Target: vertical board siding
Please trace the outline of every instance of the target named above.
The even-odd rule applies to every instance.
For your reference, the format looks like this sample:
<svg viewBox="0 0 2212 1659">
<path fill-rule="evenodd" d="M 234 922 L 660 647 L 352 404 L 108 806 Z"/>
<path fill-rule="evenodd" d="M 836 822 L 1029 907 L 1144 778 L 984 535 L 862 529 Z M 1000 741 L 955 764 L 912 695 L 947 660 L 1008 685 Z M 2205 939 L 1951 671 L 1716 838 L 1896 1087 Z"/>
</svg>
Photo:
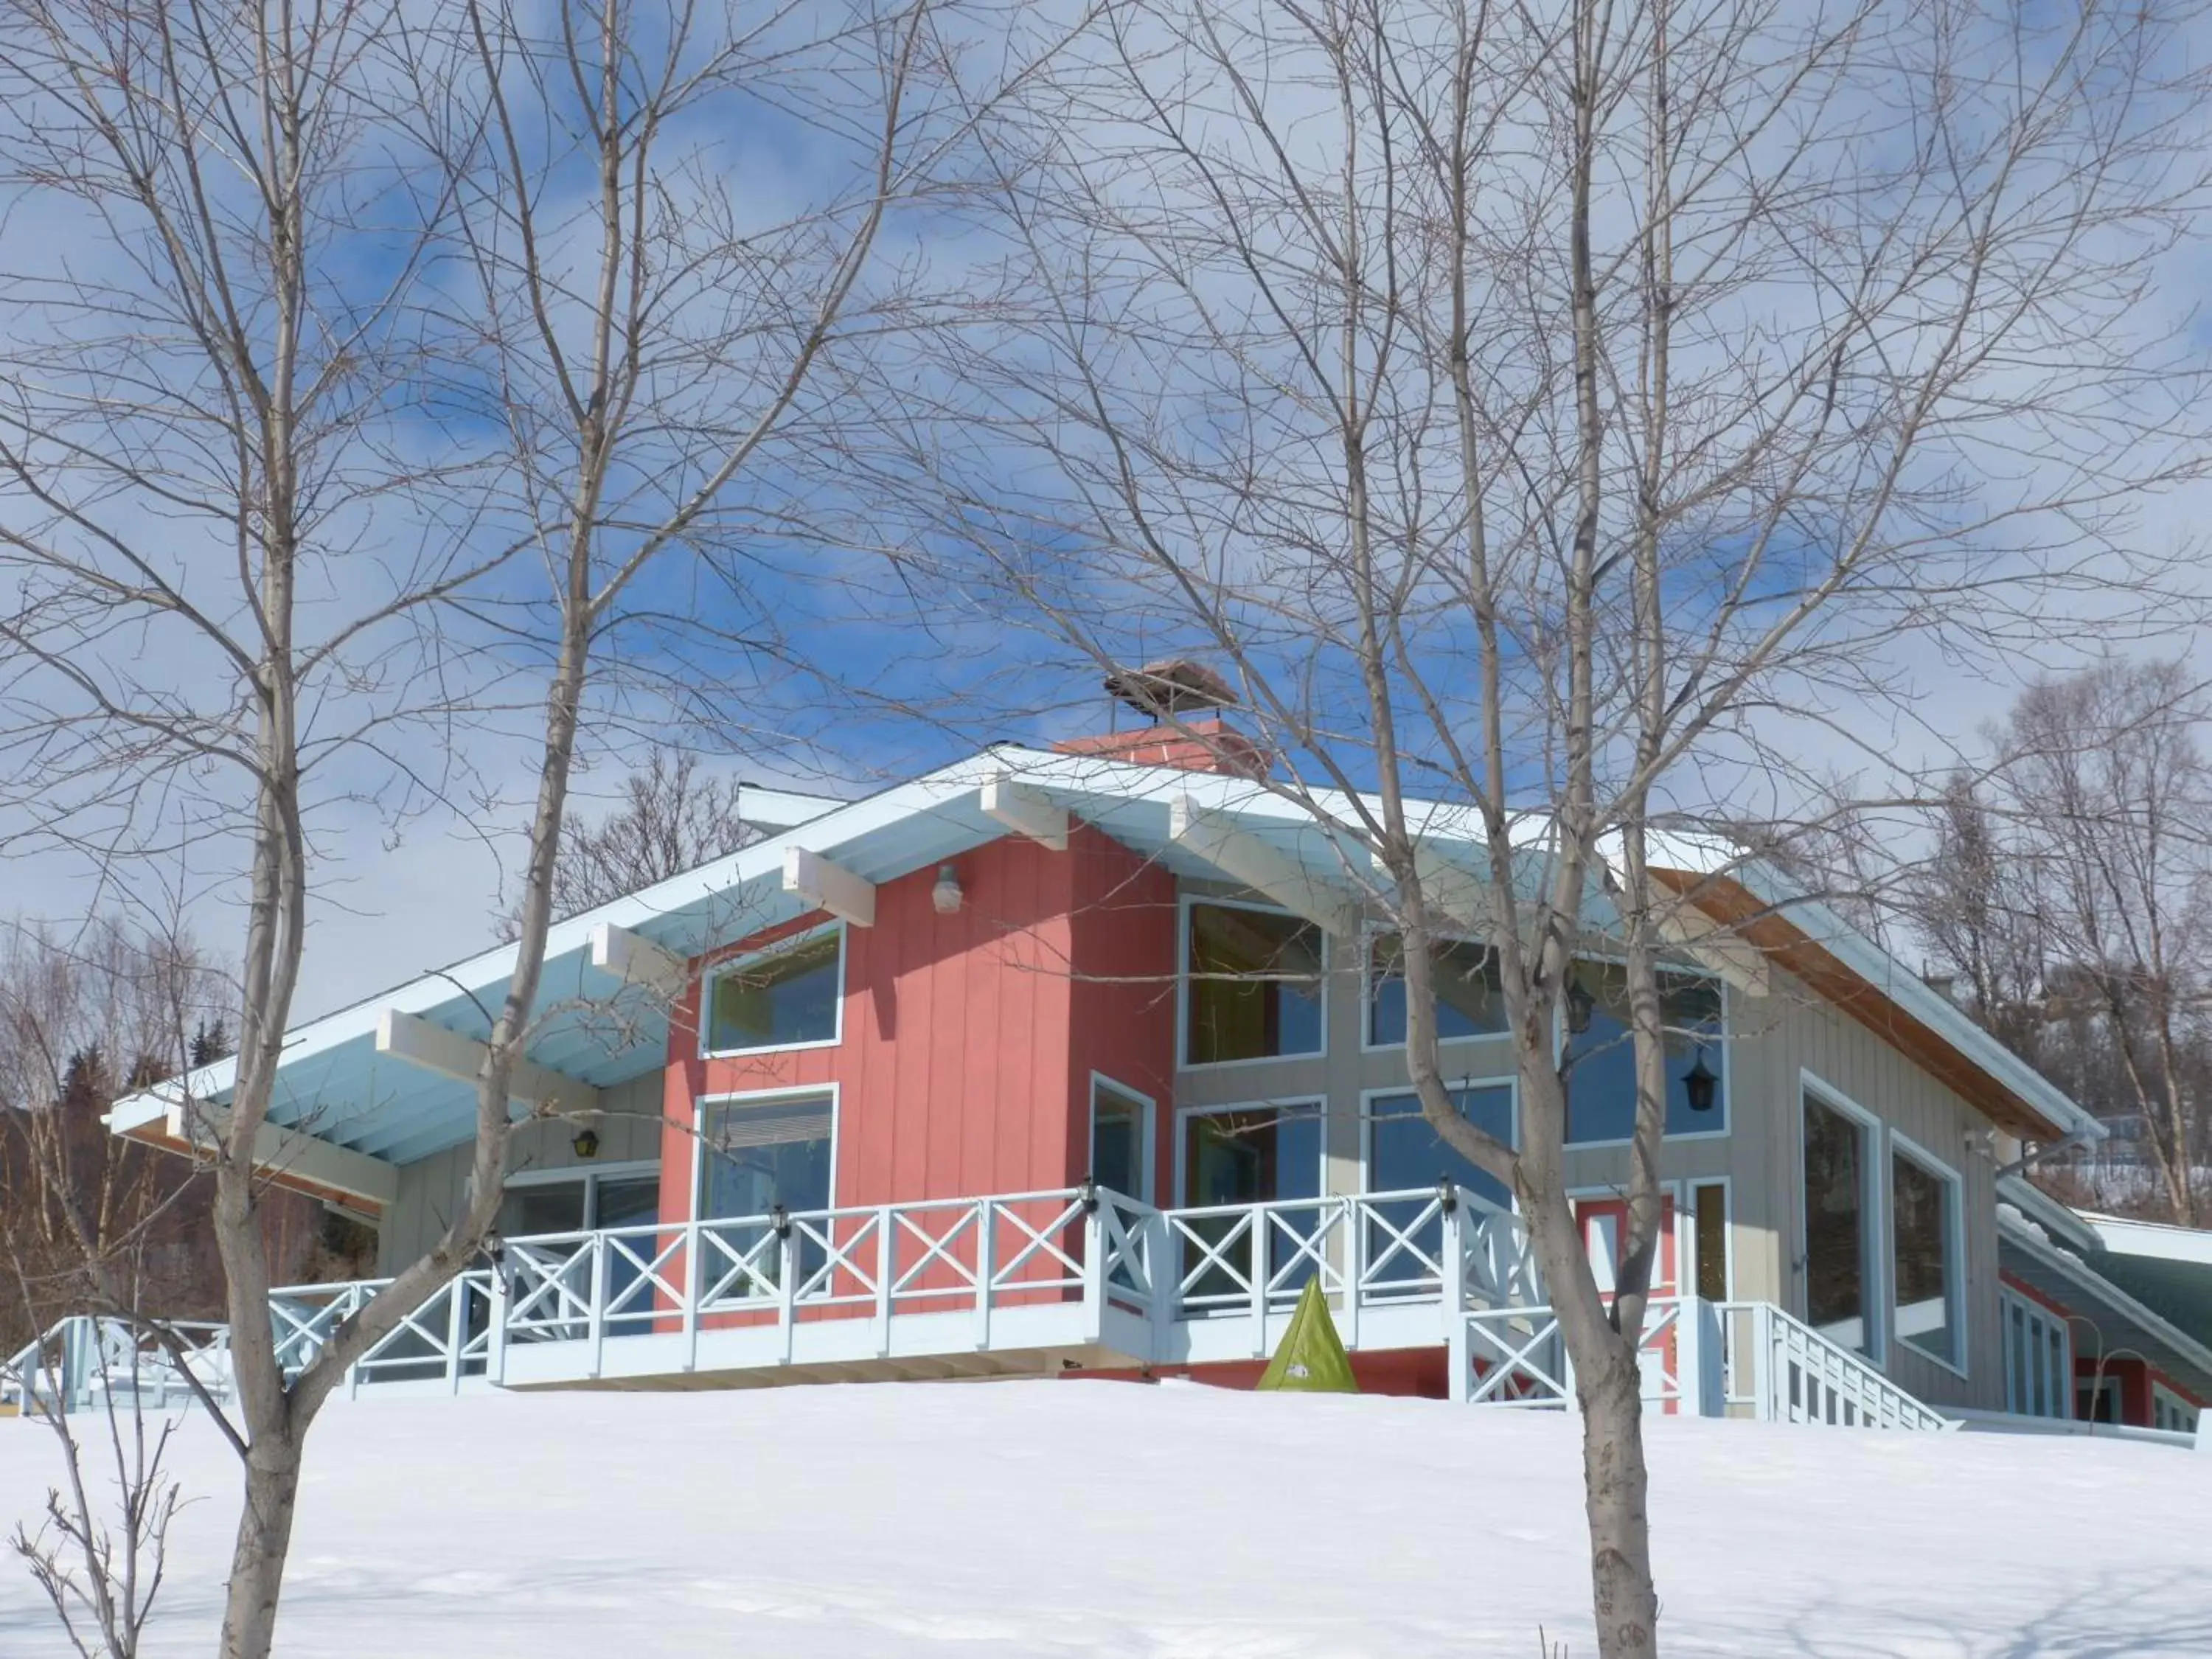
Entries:
<svg viewBox="0 0 2212 1659">
<path fill-rule="evenodd" d="M 1177 894 L 1174 878 L 1088 825 L 1075 825 L 1067 854 L 1073 882 L 1070 939 L 1070 1044 L 1064 1076 L 1058 1081 L 1073 1108 L 1060 1138 L 1060 1155 L 1073 1176 L 1081 1176 L 1090 1166 L 1089 1122 L 1092 1073 L 1099 1073 L 1154 1101 L 1152 1193 L 1156 1201 L 1170 1190 L 1173 1166 L 1176 1009 L 1177 1002 Z M 1039 1086 L 1047 1086 L 1042 1056 L 1039 1055 Z"/>
<path fill-rule="evenodd" d="M 1778 971 L 1771 997 L 1743 1000 L 1733 1065 L 1740 1091 L 1756 1103 L 1735 1119 L 1744 1177 L 1735 1184 L 1739 1216 L 1753 1231 L 1738 1236 L 1739 1295 L 1771 1299 L 1802 1316 L 1804 1290 L 1797 1264 L 1802 1224 L 1800 1096 L 1807 1072 L 1877 1118 L 1884 1129 L 1874 1151 L 1881 1170 L 1881 1210 L 1873 1224 L 1881 1274 L 1881 1317 L 1889 1323 L 1894 1291 L 1891 1246 L 1892 1130 L 1960 1176 L 1965 1256 L 1960 1266 L 1965 1377 L 1888 1334 L 1883 1368 L 1904 1387 L 1932 1403 L 2002 1409 L 2003 1390 L 1995 1175 L 1988 1121 L 1973 1107 L 1879 1036 Z"/>
<path fill-rule="evenodd" d="M 1133 857 L 1089 829 L 1079 829 L 1070 853 L 1055 853 L 1018 836 L 995 841 L 951 860 L 964 897 L 959 911 L 941 916 L 932 903 L 935 866 L 878 886 L 876 926 L 846 928 L 843 1024 L 836 1047 L 702 1060 L 695 1037 L 698 985 L 672 1034 L 664 1097 L 662 1219 L 688 1218 L 696 1182 L 695 1103 L 718 1095 L 835 1084 L 838 1096 L 834 1200 L 845 1206 L 1066 1187 L 1081 1172 L 1070 1125 L 1088 1109 L 1087 1083 L 1078 1097 L 1071 1022 L 1079 994 L 1091 1009 L 1075 938 L 1082 930 L 1088 947 L 1114 951 L 1126 922 L 1114 911 L 1086 917 L 1077 872 Z M 1104 1039 L 1111 1053 L 1127 1051 L 1110 1028 Z M 1111 1007 L 1093 1020 L 1115 1026 Z"/>
</svg>

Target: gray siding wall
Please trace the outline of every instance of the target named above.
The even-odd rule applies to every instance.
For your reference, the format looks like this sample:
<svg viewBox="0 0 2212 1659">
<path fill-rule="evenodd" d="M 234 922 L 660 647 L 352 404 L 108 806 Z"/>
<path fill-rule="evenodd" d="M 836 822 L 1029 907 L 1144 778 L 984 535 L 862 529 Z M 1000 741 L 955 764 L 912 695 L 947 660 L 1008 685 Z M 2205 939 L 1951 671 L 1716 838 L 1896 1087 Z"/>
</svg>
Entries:
<svg viewBox="0 0 2212 1659">
<path fill-rule="evenodd" d="M 580 1126 L 565 1121 L 539 1121 L 520 1126 L 511 1142 L 510 1170 L 514 1172 L 659 1160 L 662 1075 L 656 1072 L 609 1091 L 606 1115 L 594 1125 L 601 1139 L 597 1157 L 586 1166 L 576 1158 L 571 1144 Z M 397 1200 L 388 1209 L 379 1231 L 379 1273 L 388 1276 L 432 1244 L 463 1206 L 474 1145 L 465 1143 L 401 1169 Z"/>
<path fill-rule="evenodd" d="M 1929 1401 L 2002 1408 L 1992 1127 L 1975 1109 L 1887 1042 L 1784 975 L 1772 972 L 1762 996 L 1729 988 L 1726 1069 L 1729 1126 L 1726 1134 L 1669 1139 L 1662 1151 L 1662 1176 L 1686 1187 L 1699 1181 L 1729 1181 L 1733 1296 L 1805 1311 L 1801 1254 L 1801 1076 L 1811 1075 L 1881 1121 L 1881 1212 L 1875 1222 L 1887 1325 L 1890 1130 L 1897 1131 L 1961 1178 L 1965 1247 L 1961 1292 L 1966 1322 L 1965 1376 L 1887 1335 L 1885 1368 L 1903 1385 Z M 1407 1085 L 1402 1050 L 1363 1051 L 1363 978 L 1355 943 L 1329 940 L 1325 1055 L 1179 1069 L 1174 1103 L 1180 1109 L 1325 1101 L 1325 1192 L 1357 1193 L 1364 1185 L 1360 1104 L 1363 1092 Z M 1510 1079 L 1514 1066 L 1506 1041 L 1490 1037 L 1443 1044 L 1447 1076 L 1468 1082 Z M 1626 1150 L 1617 1145 L 1570 1152 L 1568 1177 L 1576 1189 L 1602 1192 L 1626 1184 Z"/>
</svg>

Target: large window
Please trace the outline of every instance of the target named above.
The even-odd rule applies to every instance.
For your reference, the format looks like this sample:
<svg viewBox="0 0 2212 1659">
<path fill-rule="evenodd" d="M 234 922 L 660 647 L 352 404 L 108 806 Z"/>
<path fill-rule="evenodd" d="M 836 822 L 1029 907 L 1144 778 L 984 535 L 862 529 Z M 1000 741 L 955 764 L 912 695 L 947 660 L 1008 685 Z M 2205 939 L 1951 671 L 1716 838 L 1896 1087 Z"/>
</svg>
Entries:
<svg viewBox="0 0 2212 1659">
<path fill-rule="evenodd" d="M 1088 1172 L 1100 1186 L 1149 1204 L 1152 1200 L 1152 1133 L 1154 1103 L 1103 1078 L 1093 1078 L 1091 1103 L 1091 1152 Z"/>
<path fill-rule="evenodd" d="M 2075 1405 L 2070 1341 L 2063 1318 L 2031 1301 L 2006 1291 L 2000 1298 L 2007 1383 L 2007 1410 L 2014 1413 L 2063 1419 L 2070 1417 Z"/>
<path fill-rule="evenodd" d="M 709 985 L 707 1052 L 718 1054 L 835 1042 L 839 1036 L 843 929 L 834 928 L 778 945 L 716 972 Z"/>
<path fill-rule="evenodd" d="M 1185 1062 L 1200 1065 L 1279 1056 L 1316 1054 L 1322 1052 L 1323 945 L 1321 929 L 1296 917 L 1238 906 L 1194 902 L 1188 911 Z"/>
<path fill-rule="evenodd" d="M 1634 1054 L 1624 969 L 1618 964 L 1587 962 L 1577 964 L 1575 1004 L 1588 1010 L 1586 1030 L 1566 1035 L 1569 1070 L 1568 1141 L 1574 1144 L 1627 1140 L 1633 1133 L 1637 1100 Z M 1724 1081 L 1723 992 L 1719 981 L 1699 975 L 1664 971 L 1659 975 L 1667 1085 L 1664 1133 L 1669 1136 L 1725 1131 L 1729 1121 Z M 1710 1093 L 1701 1092 L 1696 1080 L 1699 1075 L 1710 1079 Z"/>
<path fill-rule="evenodd" d="M 1411 1091 L 1376 1096 L 1367 1103 L 1367 1189 L 1372 1193 L 1432 1188 L 1443 1177 L 1502 1207 L 1510 1207 L 1511 1195 L 1501 1182 L 1469 1162 L 1437 1134 L 1422 1113 L 1418 1096 Z M 1451 1090 L 1454 1106 L 1463 1118 L 1510 1146 L 1515 1144 L 1516 1121 L 1513 1085 L 1501 1083 Z"/>
<path fill-rule="evenodd" d="M 1803 1158 L 1804 1248 L 1808 1322 L 1840 1345 L 1877 1357 L 1876 1280 L 1872 1248 L 1875 1203 L 1872 1127 L 1809 1091 L 1803 1097 Z"/>
<path fill-rule="evenodd" d="M 1511 1206 L 1510 1194 L 1502 1182 L 1471 1163 L 1441 1139 L 1423 1115 L 1417 1094 L 1405 1092 L 1375 1096 L 1366 1103 L 1366 1186 L 1370 1194 L 1424 1189 L 1420 1196 L 1372 1205 L 1364 1246 L 1373 1285 L 1426 1287 L 1434 1279 L 1426 1264 L 1442 1262 L 1442 1221 L 1435 1217 L 1413 1225 L 1429 1204 L 1430 1192 L 1443 1179 L 1504 1209 Z M 1516 1128 L 1514 1088 L 1506 1083 L 1453 1089 L 1452 1103 L 1462 1116 L 1510 1146 L 1515 1144 Z"/>
<path fill-rule="evenodd" d="M 1446 1041 L 1501 1034 L 1507 1029 L 1495 951 L 1486 944 L 1458 940 L 1433 948 L 1431 955 L 1439 1039 Z M 1401 940 L 1395 934 L 1376 937 L 1370 945 L 1367 1042 L 1372 1047 L 1402 1045 L 1407 1038 L 1407 990 Z"/>
<path fill-rule="evenodd" d="M 702 1219 L 766 1217 L 778 1206 L 794 1213 L 830 1208 L 833 1107 L 830 1096 L 817 1093 L 743 1098 L 706 1103 L 702 1110 L 702 1171 L 698 1213 Z"/>
<path fill-rule="evenodd" d="M 1960 1208 L 1957 1176 L 1893 1138 L 1891 1164 L 1891 1193 L 1895 1328 L 1899 1340 L 1954 1369 L 1964 1364 L 1960 1301 L 1960 1265 L 1957 1260 Z"/>
<path fill-rule="evenodd" d="M 1318 1103 L 1187 1112 L 1182 1118 L 1182 1202 L 1190 1206 L 1235 1206 L 1318 1197 L 1321 1194 L 1323 1120 Z M 1249 1224 L 1238 1215 L 1192 1218 L 1188 1224 L 1197 1245 L 1186 1245 L 1182 1273 L 1204 1266 L 1188 1287 L 1184 1301 L 1192 1307 L 1248 1305 L 1255 1266 L 1275 1297 L 1300 1289 L 1314 1270 L 1299 1249 L 1299 1240 L 1311 1236 L 1320 1219 L 1319 1209 L 1293 1208 Z M 1218 1254 L 1209 1262 L 1203 1252 L 1209 1247 Z M 1255 1241 L 1267 1241 L 1256 1253 Z"/>
</svg>

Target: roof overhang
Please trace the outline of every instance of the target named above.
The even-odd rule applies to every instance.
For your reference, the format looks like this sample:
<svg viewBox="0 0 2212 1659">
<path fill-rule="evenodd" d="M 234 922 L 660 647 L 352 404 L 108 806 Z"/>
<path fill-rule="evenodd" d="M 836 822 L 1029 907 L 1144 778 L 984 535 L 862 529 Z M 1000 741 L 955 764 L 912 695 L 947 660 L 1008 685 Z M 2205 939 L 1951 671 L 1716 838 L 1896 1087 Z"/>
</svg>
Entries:
<svg viewBox="0 0 2212 1659">
<path fill-rule="evenodd" d="M 2090 1262 L 2058 1243 L 2037 1223 L 2008 1202 L 1998 1206 L 1999 1234 L 2007 1268 L 2082 1316 L 2074 1333 L 2077 1349 L 2092 1343 L 2100 1353 L 2138 1351 L 2167 1372 L 2191 1371 L 2197 1389 L 2212 1389 L 2212 1349 L 2108 1279 Z M 2094 1314 L 2081 1305 L 2085 1300 L 2094 1305 Z"/>
<path fill-rule="evenodd" d="M 670 1049 L 672 994 L 698 957 L 828 908 L 861 926 L 872 921 L 874 885 L 927 868 L 1012 832 L 1060 845 L 1077 818 L 1179 876 L 1252 890 L 1339 933 L 1356 929 L 1387 890 L 1362 829 L 1384 819 L 1379 796 L 1289 790 L 1246 777 L 1000 744 L 860 801 L 828 806 L 817 797 L 776 797 L 772 807 L 790 826 L 710 864 L 556 925 L 549 933 L 537 1016 L 515 1085 L 518 1110 L 595 1111 L 607 1091 L 661 1069 Z M 1914 976 L 1822 908 L 1761 889 L 1757 871 L 1733 867 L 1738 850 L 1698 837 L 1654 835 L 1651 857 L 1697 911 L 1670 944 L 1741 984 L 1770 957 L 1941 1077 L 2000 1124 L 2041 1139 L 2092 1121 Z M 289 1133 L 396 1167 L 463 1142 L 474 1132 L 477 1060 L 516 967 L 515 947 L 505 945 L 289 1031 L 269 1123 Z M 1425 867 L 1463 903 L 1480 896 L 1489 856 L 1480 814 L 1463 803 L 1407 802 Z M 234 1068 L 228 1060 L 118 1104 L 110 1119 L 118 1133 L 165 1133 L 179 1096 L 217 1112 L 228 1104 Z M 1549 861 L 1550 820 L 1526 813 L 1510 830 L 1533 880 Z M 1592 874 L 1593 927 L 1604 931 L 1602 872 Z"/>
<path fill-rule="evenodd" d="M 1716 874 L 1657 868 L 1655 877 L 1735 938 L 1748 944 L 1963 1097 L 1994 1122 L 2025 1139 L 2047 1140 L 2078 1133 L 2101 1139 L 2102 1125 L 1897 960 L 1849 927 L 1826 905 L 1795 896 L 1771 872 L 1754 864 Z"/>
</svg>

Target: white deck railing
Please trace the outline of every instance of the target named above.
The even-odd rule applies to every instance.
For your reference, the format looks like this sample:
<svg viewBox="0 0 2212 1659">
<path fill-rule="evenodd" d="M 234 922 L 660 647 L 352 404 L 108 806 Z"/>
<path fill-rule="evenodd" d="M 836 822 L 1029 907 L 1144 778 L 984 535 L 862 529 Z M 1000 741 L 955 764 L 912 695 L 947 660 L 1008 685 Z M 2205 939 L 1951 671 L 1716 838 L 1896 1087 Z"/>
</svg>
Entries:
<svg viewBox="0 0 2212 1659">
<path fill-rule="evenodd" d="M 1891 1380 L 1863 1356 L 1845 1349 L 1770 1302 L 1709 1302 L 1695 1297 L 1655 1297 L 1650 1300 L 1639 1343 L 1644 1400 L 1665 1410 L 1710 1416 L 1740 1414 L 1770 1421 L 1920 1431 L 1948 1431 L 1956 1423 Z M 1465 1358 L 1454 1354 L 1453 1373 L 1463 1398 L 1480 1402 L 1560 1409 L 1573 1403 L 1573 1379 L 1557 1316 L 1548 1306 L 1471 1310 L 1466 1316 Z"/>
<path fill-rule="evenodd" d="M 231 1384 L 228 1326 L 210 1322 L 164 1322 L 167 1341 L 152 1326 L 107 1316 L 75 1316 L 64 1318 L 0 1365 L 0 1409 L 30 1417 L 55 1406 L 81 1411 L 108 1399 L 126 1408 L 133 1402 L 158 1410 L 189 1404 L 196 1396 L 194 1381 L 216 1398 L 227 1397 Z"/>
<path fill-rule="evenodd" d="M 1318 1282 L 1348 1347 L 1367 1350 L 1444 1346 L 1457 1396 L 1485 1403 L 1556 1407 L 1572 1402 L 1574 1382 L 1522 1223 L 1508 1211 L 1451 1187 L 1163 1211 L 1087 1184 L 1080 1188 L 629 1227 L 510 1239 L 418 1308 L 349 1369 L 347 1392 L 451 1392 L 475 1385 L 540 1386 L 796 1365 L 998 1354 L 1088 1353 L 1109 1363 L 1195 1364 L 1271 1352 L 1306 1285 Z M 1950 1422 L 1854 1355 L 1771 1304 L 1664 1297 L 1651 1302 L 1642 1340 L 1645 1399 L 1668 1410 L 1850 1426 L 1938 1429 Z M 170 1406 L 191 1393 L 170 1350 L 123 1321 L 68 1320 L 0 1371 L 0 1403 L 86 1402 L 125 1393 Z M 390 1281 L 286 1287 L 270 1299 L 277 1353 L 289 1375 L 300 1373 Z M 194 1376 L 216 1395 L 229 1392 L 228 1335 L 219 1325 L 179 1326 Z"/>
</svg>

